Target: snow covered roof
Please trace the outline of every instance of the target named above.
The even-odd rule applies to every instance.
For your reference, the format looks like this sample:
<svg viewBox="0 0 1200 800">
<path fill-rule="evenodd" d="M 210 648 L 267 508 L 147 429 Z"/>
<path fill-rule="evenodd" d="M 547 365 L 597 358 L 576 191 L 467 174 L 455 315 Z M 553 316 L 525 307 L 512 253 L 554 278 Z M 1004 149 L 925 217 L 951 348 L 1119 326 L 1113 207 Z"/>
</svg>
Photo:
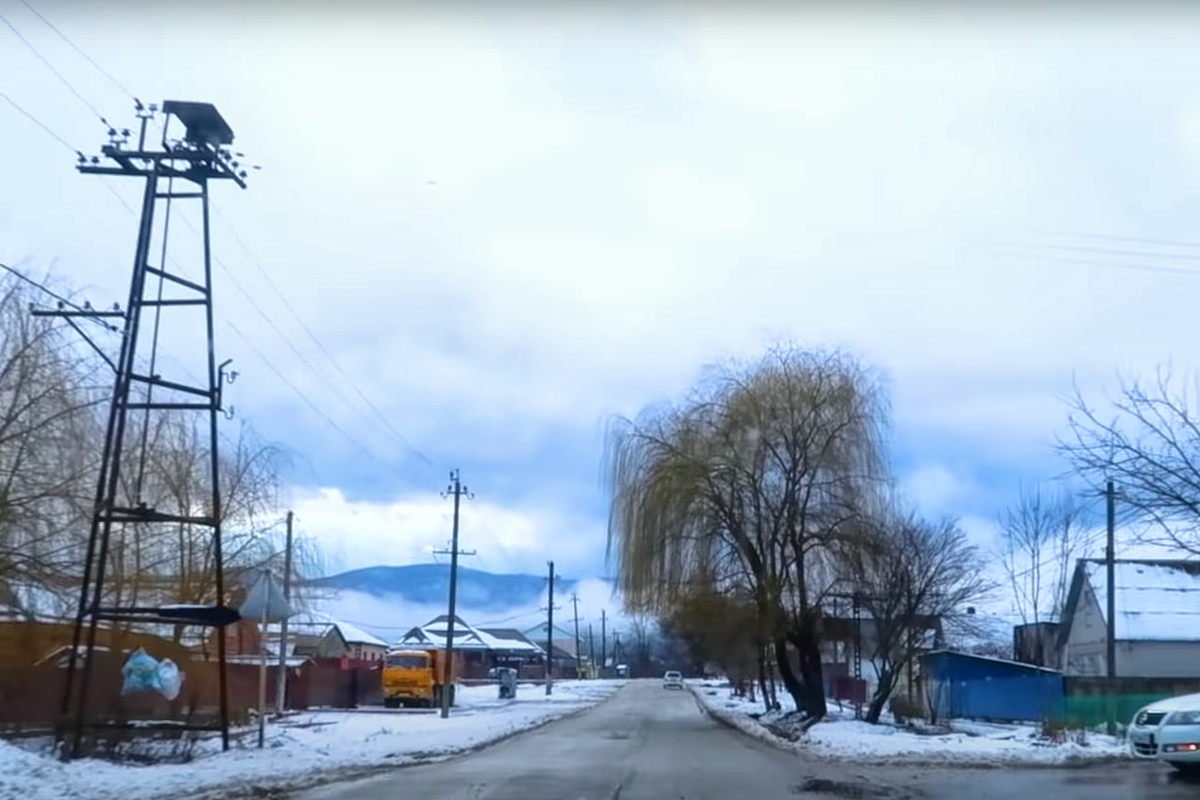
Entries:
<svg viewBox="0 0 1200 800">
<path fill-rule="evenodd" d="M 323 635 L 330 627 L 337 628 L 344 641 L 348 644 L 358 644 L 386 648 L 387 643 L 354 625 L 334 618 L 322 612 L 314 611 L 306 611 L 291 617 L 288 622 L 289 633 L 315 635 Z M 266 634 L 278 640 L 281 627 L 277 624 L 269 624 L 266 628 Z"/>
<path fill-rule="evenodd" d="M 541 653 L 542 649 L 526 639 L 515 639 L 497 635 L 475 628 L 456 615 L 455 617 L 453 643 L 454 648 L 462 650 L 498 651 L 527 651 L 531 653 Z M 396 646 L 416 646 L 442 648 L 446 646 L 449 619 L 447 615 L 440 615 L 422 626 L 414 628 L 404 635 Z"/>
<path fill-rule="evenodd" d="M 1185 641 L 1200 640 L 1200 561 L 1118 561 L 1114 564 L 1115 584 L 1115 638 L 1120 641 Z M 1086 560 L 1080 566 L 1099 606 L 1101 615 L 1107 622 L 1107 576 L 1105 562 L 1098 560 Z"/>
</svg>

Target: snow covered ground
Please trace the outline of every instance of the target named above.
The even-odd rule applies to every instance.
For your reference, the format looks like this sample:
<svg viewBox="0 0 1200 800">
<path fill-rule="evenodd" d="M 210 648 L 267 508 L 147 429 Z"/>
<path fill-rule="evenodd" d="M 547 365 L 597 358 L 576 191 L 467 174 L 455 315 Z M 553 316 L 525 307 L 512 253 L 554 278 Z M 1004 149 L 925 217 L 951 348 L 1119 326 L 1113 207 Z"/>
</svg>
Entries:
<svg viewBox="0 0 1200 800">
<path fill-rule="evenodd" d="M 763 703 L 733 698 L 727 683 L 720 681 L 693 681 L 688 684 L 706 708 L 715 716 L 750 735 L 792 749 L 837 758 L 876 763 L 934 763 L 989 766 L 1007 764 L 1052 765 L 1130 757 L 1124 739 L 1093 732 L 1067 732 L 1064 742 L 1047 741 L 1037 726 L 1007 725 L 954 720 L 939 729 L 899 727 L 887 713 L 877 726 L 854 720 L 854 706 L 839 707 L 836 701 L 829 701 L 829 717 L 811 728 L 806 737 L 796 731 L 797 719 L 789 696 L 779 694 L 782 711 L 763 715 Z"/>
<path fill-rule="evenodd" d="M 459 687 L 459 698 L 448 720 L 436 714 L 373 709 L 305 712 L 268 727 L 265 749 L 257 749 L 257 730 L 238 737 L 238 744 L 222 754 L 219 742 L 200 742 L 190 763 L 135 766 L 87 759 L 63 764 L 32 747 L 0 741 L 0 800 L 149 800 L 156 798 L 220 796 L 228 789 L 237 789 L 237 796 L 252 794 L 257 787 L 299 788 L 336 775 L 441 758 L 478 747 L 582 709 L 589 708 L 614 693 L 625 681 L 555 681 L 552 695 L 546 698 L 543 686 L 520 684 L 516 700 L 498 700 L 496 686 Z"/>
</svg>

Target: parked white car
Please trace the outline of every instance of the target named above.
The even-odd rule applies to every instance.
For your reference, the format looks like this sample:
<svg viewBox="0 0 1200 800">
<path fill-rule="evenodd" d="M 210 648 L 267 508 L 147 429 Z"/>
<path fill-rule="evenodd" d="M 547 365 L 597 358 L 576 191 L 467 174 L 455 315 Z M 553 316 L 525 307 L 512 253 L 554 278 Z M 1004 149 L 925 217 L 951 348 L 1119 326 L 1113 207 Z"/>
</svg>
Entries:
<svg viewBox="0 0 1200 800">
<path fill-rule="evenodd" d="M 1181 771 L 1190 772 L 1200 772 L 1200 694 L 1189 694 L 1157 701 L 1142 708 L 1133 716 L 1128 731 L 1128 739 L 1131 753 L 1138 758 L 1164 762 Z"/>
<path fill-rule="evenodd" d="M 669 670 L 664 674 L 663 681 L 664 688 L 672 688 L 683 689 L 684 687 L 682 675 L 679 671 Z"/>
</svg>

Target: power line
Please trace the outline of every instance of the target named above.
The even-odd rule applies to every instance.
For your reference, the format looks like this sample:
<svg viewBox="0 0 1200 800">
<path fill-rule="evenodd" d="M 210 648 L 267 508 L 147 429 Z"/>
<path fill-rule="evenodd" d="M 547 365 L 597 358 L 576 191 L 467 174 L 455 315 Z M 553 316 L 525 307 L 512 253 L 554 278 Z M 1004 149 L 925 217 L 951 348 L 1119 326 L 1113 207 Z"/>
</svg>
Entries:
<svg viewBox="0 0 1200 800">
<path fill-rule="evenodd" d="M 94 68 L 120 90 L 132 99 L 138 100 L 128 89 L 102 67 L 53 24 L 26 0 L 21 0 L 23 5 L 55 33 Z"/>
<path fill-rule="evenodd" d="M 370 409 L 394 438 L 427 465 L 433 466 L 433 462 L 396 429 L 353 381 L 333 356 L 298 314 L 286 297 L 253 255 L 245 243 L 219 211 L 213 206 L 243 250 L 293 316 L 346 382 Z M 219 257 L 214 260 L 240 292 L 247 298 L 258 313 L 300 359 L 339 399 L 356 412 L 362 413 L 324 374 L 317 370 L 258 304 Z M 75 96 L 107 124 L 99 112 L 46 57 L 41 54 L 5 17 L 0 18 L 59 79 Z M 132 94 L 30 5 L 22 0 L 27 7 L 100 72 L 136 101 Z M 50 135 L 73 152 L 80 152 L 38 119 L 19 106 L 5 94 L 6 100 Z M 361 444 L 338 426 L 289 381 L 282 379 L 299 393 L 304 401 L 336 428 L 365 450 Z M 113 186 L 106 181 L 105 185 L 127 211 L 136 216 L 135 212 Z M 251 343 L 250 345 L 269 368 L 280 374 Z M 200 234 L 187 218 L 181 214 L 184 223 L 195 233 Z M 227 320 L 244 340 L 243 335 Z"/>
<path fill-rule="evenodd" d="M 46 133 L 73 153 L 79 153 L 78 149 L 69 144 L 66 140 L 30 112 L 25 109 L 4 92 L 0 91 L 0 97 L 10 104 L 13 108 L 39 127 Z"/>
<path fill-rule="evenodd" d="M 18 278 L 24 282 L 52 297 L 61 303 L 68 306 L 77 311 L 84 311 L 83 307 L 72 301 L 41 283 L 26 275 L 17 268 L 4 263 L 0 262 L 0 268 Z M 104 323 L 106 327 L 115 331 L 115 327 L 110 324 Z"/>
<path fill-rule="evenodd" d="M 346 396 L 339 387 L 317 368 L 313 364 L 295 344 L 279 327 L 241 283 L 230 268 L 218 257 L 214 256 L 213 260 L 224 273 L 238 291 L 249 301 L 256 312 L 280 338 L 296 356 L 327 388 L 353 411 L 362 413 Z M 193 224 L 181 213 L 180 217 L 188 228 L 198 235 L 199 233 Z M 432 463 L 402 438 L 401 443 L 417 454 L 427 463 Z M 293 310 L 293 315 L 298 317 Z"/>
<path fill-rule="evenodd" d="M 49 70 L 65 85 L 68 90 L 98 118 L 104 123 L 105 119 L 99 110 L 83 96 L 65 76 L 55 68 L 51 62 L 37 50 L 35 46 L 25 38 L 15 26 L 0 13 L 0 22 L 4 23 Z"/>
<path fill-rule="evenodd" d="M 358 440 L 338 425 L 326 414 L 301 390 L 287 378 L 283 374 L 253 343 L 250 339 L 241 332 L 233 322 L 227 319 L 227 324 L 271 371 L 317 414 L 325 420 L 329 425 L 371 458 L 385 467 L 391 468 L 372 451 L 366 447 Z"/>
<path fill-rule="evenodd" d="M 386 417 L 349 376 L 337 360 L 300 316 L 287 298 L 253 254 L 242 238 L 237 233 L 229 222 L 214 204 L 213 209 L 226 225 L 230 233 L 248 258 L 282 302 L 284 306 L 317 347 L 322 352 L 339 375 L 397 440 L 426 465 L 435 466 L 432 460 L 413 445 Z"/>
</svg>

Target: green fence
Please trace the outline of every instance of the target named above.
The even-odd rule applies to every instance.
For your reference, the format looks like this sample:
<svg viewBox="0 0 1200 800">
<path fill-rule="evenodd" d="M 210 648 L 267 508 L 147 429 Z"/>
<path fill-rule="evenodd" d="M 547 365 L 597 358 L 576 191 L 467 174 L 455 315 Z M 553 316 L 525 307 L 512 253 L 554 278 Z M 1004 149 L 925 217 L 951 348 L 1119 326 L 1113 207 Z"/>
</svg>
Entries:
<svg viewBox="0 0 1200 800">
<path fill-rule="evenodd" d="M 1095 695 L 1081 695 L 1066 697 L 1064 701 L 1064 722 L 1073 727 L 1085 727 L 1090 728 L 1105 725 L 1108 718 L 1110 698 L 1101 694 Z M 1173 696 L 1171 692 L 1150 694 L 1124 694 L 1112 696 L 1111 702 L 1115 704 L 1115 717 L 1119 726 L 1127 726 L 1136 712 L 1147 704 Z"/>
</svg>

